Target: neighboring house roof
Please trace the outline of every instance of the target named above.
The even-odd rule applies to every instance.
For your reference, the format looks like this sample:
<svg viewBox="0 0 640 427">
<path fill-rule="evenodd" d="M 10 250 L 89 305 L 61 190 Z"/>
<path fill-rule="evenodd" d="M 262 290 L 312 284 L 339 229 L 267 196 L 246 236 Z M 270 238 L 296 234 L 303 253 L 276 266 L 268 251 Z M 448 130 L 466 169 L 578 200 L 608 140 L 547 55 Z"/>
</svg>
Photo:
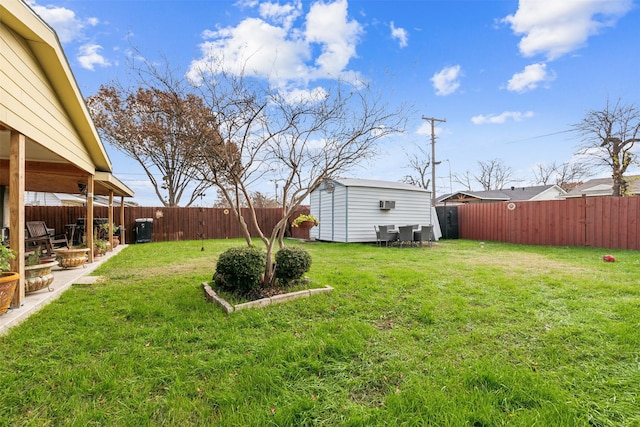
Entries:
<svg viewBox="0 0 640 427">
<path fill-rule="evenodd" d="M 87 202 L 86 196 L 79 194 L 54 193 L 38 192 L 25 192 L 25 206 L 84 206 Z M 93 206 L 98 206 L 109 207 L 109 197 L 98 195 L 94 195 Z M 113 202 L 113 206 L 120 206 L 120 202 L 119 198 L 114 198 Z M 125 201 L 125 206 L 136 206 L 133 203 Z"/>
<path fill-rule="evenodd" d="M 613 192 L 613 178 L 609 177 L 610 178 L 598 178 L 589 180 L 579 185 L 578 185 L 565 195 L 564 198 L 572 198 L 585 196 L 590 197 L 594 197 L 611 196 Z M 630 194 L 636 195 L 640 195 L 640 175 L 636 175 L 625 177 L 628 183 L 628 190 Z"/>
<path fill-rule="evenodd" d="M 363 179 L 351 178 L 340 178 L 328 181 L 319 188 L 325 188 L 326 185 L 330 185 L 331 183 L 347 187 L 357 187 L 380 188 L 414 191 L 430 193 L 428 190 L 409 184 L 399 182 Z"/>
<path fill-rule="evenodd" d="M 510 189 L 479 191 L 460 191 L 442 196 L 437 199 L 437 203 L 475 203 L 490 202 L 513 201 L 550 200 L 557 199 L 566 193 L 562 188 L 555 184 L 553 185 L 546 185 L 526 187 L 511 187 Z"/>
</svg>

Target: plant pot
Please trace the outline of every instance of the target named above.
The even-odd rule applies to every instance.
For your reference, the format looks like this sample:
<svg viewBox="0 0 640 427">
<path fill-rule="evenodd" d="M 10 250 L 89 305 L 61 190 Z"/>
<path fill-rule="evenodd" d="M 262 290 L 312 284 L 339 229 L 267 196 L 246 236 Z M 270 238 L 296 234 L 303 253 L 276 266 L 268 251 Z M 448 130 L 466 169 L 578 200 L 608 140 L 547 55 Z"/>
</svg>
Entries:
<svg viewBox="0 0 640 427">
<path fill-rule="evenodd" d="M 51 269 L 59 263 L 56 261 L 46 263 L 29 266 L 25 266 L 25 293 L 34 292 L 49 286 L 53 281 L 55 279 Z"/>
<path fill-rule="evenodd" d="M 0 314 L 4 314 L 8 309 L 10 305 L 18 282 L 20 277 L 19 273 L 11 272 L 2 272 L 0 279 Z"/>
<path fill-rule="evenodd" d="M 303 221 L 298 224 L 298 226 L 299 228 L 304 229 L 310 229 L 315 226 L 315 223 L 312 221 Z"/>
<path fill-rule="evenodd" d="M 112 245 L 114 250 L 119 244 L 120 242 L 118 236 L 113 236 L 112 239 L 113 244 Z"/>
<path fill-rule="evenodd" d="M 67 269 L 70 268 L 75 268 L 84 265 L 87 261 L 87 255 L 90 248 L 61 248 L 59 249 L 55 249 L 57 260 L 61 268 Z"/>
</svg>

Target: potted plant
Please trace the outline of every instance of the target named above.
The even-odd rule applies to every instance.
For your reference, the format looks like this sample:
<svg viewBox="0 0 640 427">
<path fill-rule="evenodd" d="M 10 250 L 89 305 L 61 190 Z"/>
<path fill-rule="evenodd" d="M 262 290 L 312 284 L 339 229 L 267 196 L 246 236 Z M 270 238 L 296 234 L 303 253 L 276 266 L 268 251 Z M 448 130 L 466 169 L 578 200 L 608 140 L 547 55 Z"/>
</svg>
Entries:
<svg viewBox="0 0 640 427">
<path fill-rule="evenodd" d="M 53 282 L 54 278 L 52 271 L 53 266 L 59 265 L 57 260 L 46 257 L 42 257 L 40 247 L 37 247 L 35 251 L 28 256 L 25 261 L 25 293 L 34 292 L 49 286 Z"/>
<path fill-rule="evenodd" d="M 108 247 L 108 241 L 102 239 L 96 238 L 94 238 L 94 256 L 100 256 L 104 255 L 107 251 Z"/>
<path fill-rule="evenodd" d="M 111 237 L 111 240 L 113 249 L 115 249 L 119 244 L 120 243 L 119 238 L 120 229 L 119 228 L 114 222 L 112 225 L 113 233 Z M 101 233 L 99 234 L 103 237 L 108 237 L 109 225 L 108 223 L 105 223 L 100 225 L 99 226 Z M 110 242 L 108 238 L 104 239 L 108 242 Z"/>
<path fill-rule="evenodd" d="M 87 261 L 87 256 L 89 249 L 86 245 L 80 246 L 70 246 L 67 248 L 58 248 L 54 249 L 59 266 L 65 269 L 78 267 L 84 265 Z M 73 235 L 75 230 L 72 230 L 70 242 L 73 242 Z"/>
<path fill-rule="evenodd" d="M 309 229 L 320 224 L 317 218 L 310 214 L 300 214 L 292 223 L 292 227 L 299 227 L 305 229 Z"/>
<path fill-rule="evenodd" d="M 10 261 L 15 258 L 14 252 L 10 249 L 1 244 L 0 245 L 0 314 L 5 314 L 11 303 L 15 289 L 20 277 L 18 272 L 10 272 Z"/>
</svg>

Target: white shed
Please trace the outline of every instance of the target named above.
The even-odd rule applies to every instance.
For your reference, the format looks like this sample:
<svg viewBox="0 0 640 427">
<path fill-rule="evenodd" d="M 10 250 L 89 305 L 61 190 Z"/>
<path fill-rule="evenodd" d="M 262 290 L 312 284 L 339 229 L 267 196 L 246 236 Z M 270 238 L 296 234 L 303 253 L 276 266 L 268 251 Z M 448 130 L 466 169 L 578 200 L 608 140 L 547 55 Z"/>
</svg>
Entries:
<svg viewBox="0 0 640 427">
<path fill-rule="evenodd" d="M 310 237 L 318 240 L 338 242 L 376 242 L 375 225 L 433 225 L 437 226 L 438 222 L 431 204 L 431 192 L 415 186 L 403 183 L 360 179 L 339 179 L 327 181 L 310 194 L 310 211 L 319 221 L 319 225 L 310 230 Z"/>
</svg>

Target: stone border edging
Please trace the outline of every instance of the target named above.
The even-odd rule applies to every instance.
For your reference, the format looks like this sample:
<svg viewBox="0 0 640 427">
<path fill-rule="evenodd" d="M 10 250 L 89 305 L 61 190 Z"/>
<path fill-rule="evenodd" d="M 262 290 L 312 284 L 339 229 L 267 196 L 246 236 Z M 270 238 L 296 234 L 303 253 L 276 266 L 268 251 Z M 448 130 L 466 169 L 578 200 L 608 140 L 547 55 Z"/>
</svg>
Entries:
<svg viewBox="0 0 640 427">
<path fill-rule="evenodd" d="M 240 304 L 234 306 L 230 304 L 216 293 L 207 282 L 202 282 L 202 284 L 206 299 L 210 302 L 215 302 L 221 306 L 227 313 L 244 309 L 267 306 L 272 304 L 285 302 L 294 300 L 299 298 L 308 297 L 314 294 L 325 293 L 334 290 L 330 285 L 323 288 L 317 288 L 282 294 Z"/>
</svg>

